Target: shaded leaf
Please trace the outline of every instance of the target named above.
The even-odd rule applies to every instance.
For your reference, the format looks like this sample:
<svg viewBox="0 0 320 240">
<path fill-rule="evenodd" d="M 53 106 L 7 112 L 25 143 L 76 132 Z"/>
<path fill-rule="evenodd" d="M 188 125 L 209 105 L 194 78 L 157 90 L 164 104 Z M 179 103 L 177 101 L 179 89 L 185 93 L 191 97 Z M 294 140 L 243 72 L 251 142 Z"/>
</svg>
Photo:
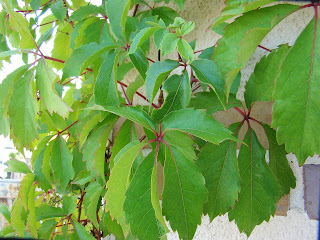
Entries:
<svg viewBox="0 0 320 240">
<path fill-rule="evenodd" d="M 117 80 L 115 76 L 114 67 L 116 63 L 116 53 L 110 53 L 105 59 L 102 64 L 99 70 L 99 71 L 95 84 L 94 89 L 95 103 L 100 105 L 107 106 L 117 106 L 120 104 L 118 95 L 117 84 Z"/>
<path fill-rule="evenodd" d="M 192 62 L 191 66 L 200 82 L 206 84 L 208 84 L 214 91 L 218 97 L 221 103 L 225 108 L 225 104 L 226 100 L 224 90 L 224 80 L 221 74 L 219 69 L 215 63 L 213 61 L 205 59 L 200 59 Z"/>
<path fill-rule="evenodd" d="M 276 131 L 268 126 L 269 125 L 263 124 L 269 143 L 269 167 L 276 177 L 281 187 L 282 192 L 282 196 L 290 193 L 290 188 L 294 189 L 296 186 L 296 179 L 286 157 L 287 153 L 284 146 L 282 145 L 278 145 L 276 138 Z"/>
<path fill-rule="evenodd" d="M 27 221 L 27 227 L 32 237 L 37 238 L 38 235 L 36 218 L 35 209 L 35 191 L 36 185 L 34 185 L 29 189 L 28 200 L 28 212 L 29 210 Z"/>
<path fill-rule="evenodd" d="M 249 109 L 253 104 L 258 101 L 272 101 L 272 95 L 275 87 L 275 83 L 277 78 L 284 59 L 290 49 L 288 45 L 283 45 L 277 50 L 273 50 L 268 56 L 264 56 L 256 66 L 254 71 L 251 75 L 246 85 L 245 98 L 246 104 Z"/>
<path fill-rule="evenodd" d="M 64 18 L 66 17 L 67 9 L 64 5 L 63 1 L 62 0 L 58 0 L 58 1 L 54 3 L 51 7 L 51 10 L 53 14 L 59 21 L 64 22 Z"/>
<path fill-rule="evenodd" d="M 111 219 L 110 213 L 108 212 L 104 214 L 100 223 L 100 227 L 105 233 L 105 230 L 103 229 L 107 228 L 108 232 L 109 232 L 116 236 L 117 238 L 124 239 L 124 237 L 123 232 L 121 227 L 117 222 L 115 219 Z"/>
<path fill-rule="evenodd" d="M 24 225 L 22 217 L 23 206 L 20 198 L 17 198 L 14 203 L 12 207 L 11 214 L 11 224 L 15 231 L 20 237 L 24 237 Z"/>
<path fill-rule="evenodd" d="M 281 189 L 276 179 L 265 160 L 265 154 L 266 152 L 259 142 L 254 131 L 249 129 L 244 140 L 247 145 L 242 144 L 238 158 L 241 181 L 241 190 L 237 201 L 234 206 L 229 212 L 229 217 L 230 221 L 234 219 L 241 233 L 244 232 L 249 236 L 253 230 L 255 226 L 260 224 L 264 221 L 268 221 L 272 215 L 276 212 L 276 202 L 280 199 Z"/>
<path fill-rule="evenodd" d="M 83 225 L 77 222 L 78 221 L 73 221 L 73 224 L 77 234 L 79 238 L 79 240 L 95 240 L 95 238 L 86 231 L 85 227 L 81 226 Z"/>
<path fill-rule="evenodd" d="M 145 55 L 141 49 L 136 50 L 138 51 L 133 52 L 135 53 L 129 55 L 130 59 L 132 62 L 134 66 L 138 71 L 144 80 L 146 77 L 146 73 L 149 67 L 149 63 L 148 60 Z"/>
<path fill-rule="evenodd" d="M 71 214 L 76 210 L 77 206 L 77 196 L 71 196 L 63 195 L 62 198 L 62 207 L 66 215 L 70 215 Z"/>
<path fill-rule="evenodd" d="M 25 210 L 26 212 L 28 209 L 28 196 L 33 183 L 34 183 L 34 175 L 31 173 L 27 173 L 21 182 L 21 186 L 18 195 Z"/>
<path fill-rule="evenodd" d="M 48 219 L 65 216 L 65 211 L 61 208 L 57 208 L 50 206 L 46 204 L 41 204 L 40 206 L 35 208 L 36 216 L 36 220 L 38 221 Z"/>
<path fill-rule="evenodd" d="M 204 206 L 204 213 L 209 214 L 211 220 L 213 220 L 216 216 L 225 214 L 234 204 L 238 196 L 238 192 L 240 191 L 240 184 L 241 180 L 238 168 L 237 153 L 237 143 L 230 141 L 225 141 L 218 146 L 208 142 L 201 150 L 199 154 L 196 162 L 205 179 L 206 185 L 205 185 L 208 191 L 208 200 Z"/>
<path fill-rule="evenodd" d="M 207 113 L 211 115 L 212 114 L 218 111 L 223 111 L 226 109 L 229 109 L 235 107 L 243 107 L 241 101 L 237 100 L 235 95 L 231 94 L 229 95 L 228 104 L 225 105 L 225 109 L 224 108 L 216 94 L 212 92 L 200 92 L 195 95 L 196 96 L 195 98 L 191 98 L 190 102 L 189 107 L 192 107 L 196 109 L 207 109 Z"/>
<path fill-rule="evenodd" d="M 168 26 L 173 23 L 175 18 L 180 16 L 179 15 L 174 9 L 165 6 L 161 6 L 161 7 L 152 8 L 151 10 L 151 14 L 154 15 L 158 15 L 160 19 L 162 19 L 164 23 Z"/>
<path fill-rule="evenodd" d="M 85 45 L 83 45 L 77 49 L 73 50 L 70 56 L 66 61 L 64 65 L 62 79 L 61 78 L 61 83 L 63 83 L 65 79 L 70 77 L 79 76 L 81 72 L 85 70 L 88 65 L 90 64 L 102 54 L 110 50 L 114 49 L 114 46 L 110 46 L 104 47 L 100 45 L 95 42 Z"/>
<path fill-rule="evenodd" d="M 55 229 L 57 224 L 59 224 L 53 219 L 45 221 L 44 221 L 39 228 L 39 232 L 38 230 L 39 235 L 39 239 L 50 239 L 51 234 L 52 234 Z"/>
<path fill-rule="evenodd" d="M 146 74 L 147 76 L 145 82 L 146 91 L 148 100 L 152 102 L 161 85 L 164 80 L 169 74 L 170 72 L 179 66 L 179 63 L 175 61 L 171 60 L 166 60 L 162 62 L 155 62 L 155 63 L 151 65 Z"/>
<path fill-rule="evenodd" d="M 97 228 L 99 228 L 99 224 L 97 220 L 97 215 L 98 203 L 101 194 L 104 189 L 104 187 L 98 189 L 97 188 L 95 192 L 90 199 L 90 204 L 88 205 L 87 212 L 88 217 L 93 225 Z"/>
<path fill-rule="evenodd" d="M 189 105 L 189 103 L 191 96 L 191 88 L 187 71 L 186 71 L 181 75 L 173 75 L 168 78 L 165 82 L 162 89 L 168 93 L 167 97 L 165 99 L 164 103 L 161 108 L 154 112 L 153 118 L 154 118 L 156 122 L 161 122 L 163 118 L 167 116 L 170 112 L 178 110 L 185 108 Z"/>
</svg>

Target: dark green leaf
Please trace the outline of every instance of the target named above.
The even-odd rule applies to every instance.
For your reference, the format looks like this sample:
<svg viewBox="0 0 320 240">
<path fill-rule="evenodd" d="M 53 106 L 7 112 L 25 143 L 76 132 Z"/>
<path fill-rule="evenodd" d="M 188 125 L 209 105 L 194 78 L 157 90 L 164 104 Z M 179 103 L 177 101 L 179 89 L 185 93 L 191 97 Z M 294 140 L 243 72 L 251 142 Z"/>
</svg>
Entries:
<svg viewBox="0 0 320 240">
<path fill-rule="evenodd" d="M 41 225 L 38 232 L 39 234 L 39 239 L 50 239 L 51 234 L 52 234 L 55 229 L 57 224 L 59 224 L 53 219 L 45 221 L 44 220 Z"/>
<path fill-rule="evenodd" d="M 204 206 L 204 213 L 208 214 L 212 221 L 216 216 L 225 214 L 234 204 L 240 190 L 240 184 L 241 180 L 238 168 L 236 143 L 231 141 L 225 141 L 218 146 L 208 142 L 201 150 L 198 156 L 197 164 L 205 178 L 206 186 L 209 193 L 208 196 L 208 200 Z"/>
<path fill-rule="evenodd" d="M 36 220 L 38 221 L 53 218 L 65 216 L 65 211 L 61 208 L 57 208 L 50 206 L 46 204 L 41 204 L 40 206 L 35 208 L 36 214 Z"/>
<path fill-rule="evenodd" d="M 276 131 L 268 126 L 269 125 L 264 124 L 264 128 L 269 142 L 269 167 L 276 177 L 281 187 L 282 192 L 282 196 L 290 193 L 290 188 L 294 189 L 296 186 L 296 179 L 292 170 L 289 165 L 288 161 L 286 157 L 287 153 L 284 146 L 282 145 L 278 145 L 276 138 Z"/>
<path fill-rule="evenodd" d="M 92 42 L 96 42 L 104 46 L 108 46 L 116 44 L 115 43 L 115 41 L 113 37 L 110 32 L 110 27 L 108 23 L 105 19 L 100 19 L 96 21 L 87 26 L 83 32 L 83 45 L 88 44 Z"/>
<path fill-rule="evenodd" d="M 221 74 L 219 69 L 215 63 L 213 61 L 204 59 L 200 59 L 192 62 L 191 66 L 194 71 L 200 82 L 207 84 L 214 90 L 218 97 L 222 105 L 225 106 L 226 98 L 225 100 L 224 84 L 224 80 Z"/>
<path fill-rule="evenodd" d="M 138 51 L 133 52 L 135 53 L 129 55 L 130 59 L 135 67 L 138 71 L 144 80 L 145 78 L 146 80 L 146 73 L 149 67 L 149 63 L 148 60 L 145 55 L 141 49 L 136 50 Z"/>
<path fill-rule="evenodd" d="M 169 113 L 163 120 L 162 125 L 163 131 L 176 130 L 192 134 L 205 140 L 213 143 L 217 144 L 227 139 L 232 139 L 237 141 L 237 139 L 233 137 L 228 129 L 224 128 L 223 124 L 216 121 L 211 116 L 200 110 L 190 109 L 182 109 L 177 111 Z"/>
<path fill-rule="evenodd" d="M 198 57 L 198 58 L 210 60 L 211 59 L 214 52 L 215 47 L 214 46 L 204 49 Z"/>
<path fill-rule="evenodd" d="M 108 232 L 109 232 L 116 236 L 117 238 L 124 239 L 123 232 L 121 227 L 117 222 L 115 219 L 111 219 L 110 213 L 108 212 L 104 214 L 100 223 L 100 228 L 105 232 L 104 228 L 107 228 Z"/>
<path fill-rule="evenodd" d="M 91 235 L 89 234 L 85 228 L 85 227 L 81 226 L 83 225 L 77 222 L 78 221 L 73 221 L 73 224 L 77 234 L 79 238 L 79 240 L 95 240 L 95 238 Z"/>
<path fill-rule="evenodd" d="M 139 108 L 130 106 L 131 107 L 105 107 L 95 106 L 94 109 L 98 110 L 107 111 L 123 117 L 139 124 L 151 130 L 155 130 L 156 128 L 155 122 L 154 122 L 146 112 Z"/>
<path fill-rule="evenodd" d="M 273 109 L 272 127 L 277 127 L 277 140 L 279 144 L 285 143 L 286 151 L 294 153 L 297 157 L 300 166 L 303 164 L 308 156 L 312 156 L 320 153 L 319 123 L 320 111 L 320 101 L 318 93 L 320 88 L 319 73 L 319 64 L 320 50 L 319 46 L 320 42 L 320 33 L 319 26 L 314 18 L 303 31 L 300 35 L 283 62 L 281 71 L 276 83 L 275 91 L 273 95 L 275 102 Z"/>
<path fill-rule="evenodd" d="M 264 221 L 268 221 L 271 215 L 273 215 L 276 210 L 276 204 L 280 197 L 281 189 L 274 175 L 265 161 L 265 154 L 266 152 L 259 142 L 254 131 L 249 129 L 244 140 L 247 145 L 242 144 L 238 159 L 241 181 L 241 190 L 237 201 L 234 206 L 229 212 L 229 217 L 230 221 L 234 219 L 239 228 L 240 232 L 244 232 L 249 236 L 256 225 L 260 224 Z"/>
<path fill-rule="evenodd" d="M 203 209 L 203 205 L 207 198 L 207 191 L 204 186 L 205 180 L 194 162 L 195 158 L 195 154 L 188 154 L 181 148 L 176 146 L 170 145 L 170 151 L 166 147 L 166 156 L 164 170 L 164 187 L 162 195 L 163 201 L 162 199 L 163 212 L 169 222 L 171 227 L 174 231 L 178 231 L 180 238 L 185 239 L 192 239 L 197 227 L 201 222 L 201 218 Z"/>
<path fill-rule="evenodd" d="M 283 45 L 277 50 L 273 50 L 268 56 L 264 56 L 256 66 L 254 71 L 251 75 L 246 85 L 245 98 L 246 104 L 249 109 L 253 104 L 258 101 L 272 101 L 272 96 L 274 89 L 276 80 L 279 74 L 280 69 L 283 61 L 289 50 L 288 45 Z"/>
<path fill-rule="evenodd" d="M 243 107 L 241 101 L 237 100 L 235 95 L 231 94 L 229 95 L 228 104 L 225 105 L 225 109 L 223 106 L 219 100 L 217 96 L 217 95 L 212 92 L 200 92 L 195 95 L 197 97 L 191 99 L 189 106 L 190 107 L 192 107 L 196 109 L 207 109 L 207 113 L 211 115 L 212 114 L 218 111 L 223 111 L 226 109 L 229 109 L 235 107 Z M 209 90 L 212 91 L 214 90 Z"/>
<path fill-rule="evenodd" d="M 175 18 L 178 17 L 179 17 L 179 15 L 174 9 L 164 6 L 160 7 L 159 7 L 151 9 L 151 14 L 154 15 L 158 15 L 160 19 L 162 19 L 164 23 L 168 26 L 173 23 Z"/>
<path fill-rule="evenodd" d="M 111 53 L 105 59 L 100 68 L 94 88 L 95 102 L 97 104 L 105 106 L 117 106 L 120 104 L 118 96 L 117 84 L 117 80 L 115 76 L 114 67 L 116 63 L 116 53 Z"/>
<path fill-rule="evenodd" d="M 110 46 L 104 47 L 94 42 L 89 44 L 81 46 L 73 51 L 72 52 L 70 56 L 65 63 L 63 70 L 63 76 L 62 74 L 61 84 L 67 78 L 77 76 L 79 76 L 81 72 L 85 70 L 88 65 L 90 64 L 102 54 L 114 48 L 114 46 Z"/>
<path fill-rule="evenodd" d="M 155 62 L 155 63 L 151 65 L 146 74 L 147 76 L 145 82 L 147 97 L 150 102 L 152 102 L 161 85 L 164 80 L 172 70 L 173 70 L 179 66 L 179 63 L 175 61 L 171 60 L 166 60 L 162 62 Z"/>
<path fill-rule="evenodd" d="M 156 111 L 155 112 L 153 118 L 154 118 L 156 122 L 161 122 L 163 118 L 167 116 L 170 112 L 182 109 L 187 107 L 189 104 L 190 99 L 191 95 L 191 88 L 187 71 L 186 71 L 181 75 L 173 75 L 168 78 L 165 82 L 162 89 L 168 93 L 167 97 L 165 99 L 164 103 L 160 109 Z"/>
</svg>

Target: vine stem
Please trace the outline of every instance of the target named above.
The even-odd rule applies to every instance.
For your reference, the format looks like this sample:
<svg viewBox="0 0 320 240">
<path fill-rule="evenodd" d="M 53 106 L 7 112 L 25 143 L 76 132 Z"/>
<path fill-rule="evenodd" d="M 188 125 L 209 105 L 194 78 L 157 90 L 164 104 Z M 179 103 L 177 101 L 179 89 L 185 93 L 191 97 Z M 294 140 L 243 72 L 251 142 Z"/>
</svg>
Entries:
<svg viewBox="0 0 320 240">
<path fill-rule="evenodd" d="M 58 134 L 59 135 L 64 132 L 70 128 L 74 125 L 78 123 L 80 121 L 78 120 L 76 121 L 61 131 L 58 131 L 57 135 Z"/>
</svg>

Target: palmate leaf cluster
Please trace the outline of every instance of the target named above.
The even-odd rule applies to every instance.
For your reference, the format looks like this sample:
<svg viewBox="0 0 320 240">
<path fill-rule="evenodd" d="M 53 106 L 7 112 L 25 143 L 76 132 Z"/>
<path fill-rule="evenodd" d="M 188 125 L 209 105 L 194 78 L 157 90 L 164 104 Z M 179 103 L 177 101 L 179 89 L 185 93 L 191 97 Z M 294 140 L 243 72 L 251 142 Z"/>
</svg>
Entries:
<svg viewBox="0 0 320 240">
<path fill-rule="evenodd" d="M 45 239 L 100 239 L 112 233 L 118 239 L 164 239 L 169 225 L 173 231 L 177 231 L 181 239 L 192 239 L 204 213 L 212 219 L 227 212 L 230 220 L 235 220 L 240 231 L 250 235 L 254 228 L 274 215 L 277 201 L 295 187 L 295 178 L 286 158 L 286 153 L 293 152 L 302 166 L 308 156 L 320 153 L 319 126 L 320 101 L 318 95 L 320 88 L 318 3 L 304 6 L 314 8 L 315 16 L 302 32 L 293 46 L 283 45 L 271 50 L 260 60 L 246 85 L 245 102 L 236 99 L 241 77 L 240 72 L 265 36 L 281 21 L 302 7 L 290 4 L 279 4 L 264 6 L 274 1 L 268 0 L 246 1 L 229 0 L 220 16 L 212 16 L 212 29 L 223 36 L 218 42 L 198 53 L 196 40 L 188 42 L 185 37 L 196 27 L 194 22 L 184 20 L 175 9 L 183 12 L 185 0 L 146 1 L 134 0 L 105 0 L 99 6 L 83 0 L 34 0 L 21 2 L 1 0 L 3 9 L 0 13 L 0 59 L 10 63 L 10 55 L 20 54 L 24 63 L 5 78 L 0 85 L 0 133 L 11 138 L 19 152 L 25 148 L 32 151 L 32 170 L 18 160 L 10 160 L 8 171 L 24 173 L 19 193 L 11 210 L 1 204 L 0 210 L 10 224 L 1 231 L 1 236 L 15 236 Z M 257 101 L 274 102 L 271 126 L 259 122 L 250 115 L 252 108 Z M 244 119 L 227 127 L 214 119 L 211 114 L 235 108 Z M 262 146 L 252 125 L 253 121 L 263 129 L 268 140 L 268 149 Z M 42 54 L 43 44 L 50 41 L 54 44 L 50 55 Z M 245 124 L 247 128 L 244 138 L 238 139 L 240 130 Z M 137 105 L 137 97 L 141 100 L 145 104 Z M 140 92 L 139 87 L 145 88 L 145 95 Z M 270 156 L 266 162 L 266 150 Z M 134 71 L 137 77 L 131 80 Z"/>
</svg>

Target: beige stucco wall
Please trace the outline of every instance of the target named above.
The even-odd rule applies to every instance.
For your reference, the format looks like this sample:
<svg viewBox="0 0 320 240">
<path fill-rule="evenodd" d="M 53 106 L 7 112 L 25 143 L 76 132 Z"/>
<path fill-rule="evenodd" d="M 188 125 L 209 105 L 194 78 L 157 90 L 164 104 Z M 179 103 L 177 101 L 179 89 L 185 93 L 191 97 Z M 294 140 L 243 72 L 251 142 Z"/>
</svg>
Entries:
<svg viewBox="0 0 320 240">
<path fill-rule="evenodd" d="M 318 221 L 309 219 L 304 209 L 304 201 L 303 196 L 304 192 L 302 168 L 298 166 L 296 158 L 293 154 L 288 154 L 288 159 L 297 179 L 297 185 L 296 189 L 292 190 L 290 195 L 289 210 L 286 216 L 274 216 L 268 223 L 264 222 L 253 231 L 250 240 L 275 240 L 279 239 L 284 240 L 316 240 L 318 235 Z M 190 41 L 197 37 L 197 45 L 196 50 L 200 50 L 206 48 L 215 44 L 219 38 L 219 35 L 208 29 L 214 19 L 224 7 L 223 1 L 219 0 L 186 0 L 185 7 L 181 15 L 184 19 L 196 22 L 196 29 L 186 37 Z M 308 9 L 300 10 L 283 21 L 274 29 L 268 35 L 261 44 L 266 47 L 272 49 L 276 48 L 279 44 L 288 43 L 292 45 L 297 37 L 314 15 L 313 9 Z M 235 222 L 229 222 L 227 215 L 216 217 L 210 224 L 209 218 L 205 215 L 202 219 L 202 224 L 198 228 L 194 238 L 200 240 L 243 240 L 248 239 L 245 234 L 240 234 Z M 267 51 L 258 48 L 248 63 L 245 69 L 242 70 L 242 80 L 237 97 L 243 101 L 244 86 L 250 75 L 253 71 L 255 65 Z M 258 103 L 252 113 L 255 118 L 259 120 L 270 124 L 271 120 L 272 104 Z M 216 114 L 216 118 L 222 121 L 226 124 L 230 124 L 236 120 L 241 120 L 235 110 L 230 110 L 226 113 Z M 170 232 L 167 236 L 169 240 L 178 239 L 177 233 Z M 307 163 L 316 164 L 320 162 L 318 156 L 308 160 Z M 151 51 L 149 57 L 156 60 L 157 53 Z M 135 97 L 134 102 L 140 104 L 146 104 L 141 100 Z M 167 57 L 176 58 L 176 54 L 172 54 Z M 129 79 L 133 79 L 134 73 L 130 73 Z M 143 89 L 138 90 L 143 93 Z"/>
</svg>

